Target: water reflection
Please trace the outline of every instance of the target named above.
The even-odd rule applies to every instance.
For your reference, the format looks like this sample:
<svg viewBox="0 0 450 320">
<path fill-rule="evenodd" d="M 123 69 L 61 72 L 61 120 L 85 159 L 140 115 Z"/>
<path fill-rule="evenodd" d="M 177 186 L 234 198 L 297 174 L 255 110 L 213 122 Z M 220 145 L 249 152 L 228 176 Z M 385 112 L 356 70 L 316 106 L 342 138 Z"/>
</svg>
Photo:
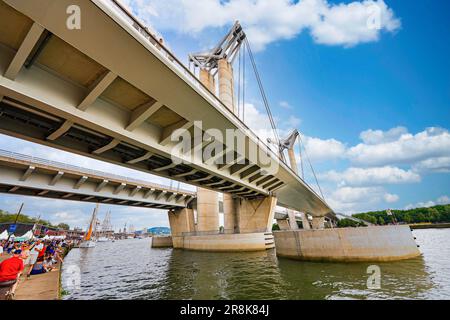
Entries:
<svg viewBox="0 0 450 320">
<path fill-rule="evenodd" d="M 124 240 L 113 243 L 98 243 L 96 248 L 72 250 L 66 259 L 63 270 L 63 288 L 71 292 L 64 299 L 423 299 L 450 298 L 450 230 L 422 230 L 414 232 L 424 256 L 409 260 L 377 264 L 381 270 L 381 289 L 367 289 L 367 268 L 371 263 L 333 263 L 303 262 L 277 258 L 274 251 L 247 253 L 212 253 L 165 249 L 151 249 L 149 240 Z M 65 270 L 71 265 L 79 266 L 81 273 L 81 290 L 72 290 L 65 285 L 66 274 Z"/>
<path fill-rule="evenodd" d="M 167 278 L 167 285 L 163 294 L 164 299 L 278 299 L 286 297 L 285 285 L 279 271 L 276 257 L 274 251 L 243 253 L 219 253 L 193 252 L 178 250 L 173 250 L 169 263 Z"/>
<path fill-rule="evenodd" d="M 414 299 L 419 297 L 420 293 L 428 290 L 433 287 L 428 275 L 425 271 L 425 266 L 423 258 L 419 257 L 414 259 L 405 261 L 384 263 L 377 263 L 381 270 L 381 289 L 367 289 L 367 282 L 368 277 L 367 268 L 372 263 L 332 263 L 302 262 L 280 259 L 280 270 L 285 282 L 290 284 L 289 292 L 292 294 L 291 298 L 296 299 L 400 299 Z"/>
</svg>

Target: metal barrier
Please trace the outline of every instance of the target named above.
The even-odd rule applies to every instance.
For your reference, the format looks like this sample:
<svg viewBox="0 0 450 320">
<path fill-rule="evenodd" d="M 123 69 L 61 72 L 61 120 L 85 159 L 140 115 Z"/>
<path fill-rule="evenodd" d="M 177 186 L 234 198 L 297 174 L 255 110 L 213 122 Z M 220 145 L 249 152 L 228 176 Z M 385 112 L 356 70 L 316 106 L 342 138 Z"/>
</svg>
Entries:
<svg viewBox="0 0 450 320">
<path fill-rule="evenodd" d="M 257 229 L 250 232 L 235 232 L 235 230 L 231 229 L 220 229 L 222 230 L 212 231 L 202 231 L 188 232 L 184 232 L 183 231 L 182 236 L 204 236 L 211 235 L 230 234 L 239 234 L 258 233 L 268 233 L 267 229 Z"/>
<path fill-rule="evenodd" d="M 90 175 L 95 175 L 115 180 L 119 180 L 127 183 L 141 184 L 153 186 L 156 188 L 161 189 L 167 190 L 173 192 L 178 192 L 192 195 L 196 193 L 194 192 L 178 188 L 176 189 L 172 188 L 159 184 L 146 182 L 146 181 L 123 176 L 85 168 L 77 166 L 59 162 L 36 157 L 31 156 L 9 151 L 0 149 L 0 157 L 13 159 L 14 160 L 19 160 L 37 164 L 75 171 L 85 174 Z"/>
</svg>

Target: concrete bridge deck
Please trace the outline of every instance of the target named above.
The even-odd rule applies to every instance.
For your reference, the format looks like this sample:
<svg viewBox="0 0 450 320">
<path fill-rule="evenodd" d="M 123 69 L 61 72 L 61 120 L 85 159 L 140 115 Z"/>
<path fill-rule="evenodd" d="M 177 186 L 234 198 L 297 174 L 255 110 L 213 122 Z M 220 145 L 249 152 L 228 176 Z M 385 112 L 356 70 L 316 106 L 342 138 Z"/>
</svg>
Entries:
<svg viewBox="0 0 450 320">
<path fill-rule="evenodd" d="M 148 182 L 71 165 L 24 155 L 7 151 L 0 150 L 0 192 L 4 193 L 25 195 L 70 200 L 141 207 L 147 208 L 168 209 L 168 210 L 186 207 L 189 202 L 196 198 L 196 193 L 186 190 L 170 188 L 157 184 L 153 184 Z"/>
<path fill-rule="evenodd" d="M 0 132 L 17 137 L 162 176 L 201 187 L 250 199 L 261 196 L 276 196 L 278 205 L 315 215 L 322 216 L 332 211 L 322 199 L 272 151 L 265 148 L 263 142 L 213 94 L 171 54 L 133 19 L 111 1 L 89 0 L 0 0 Z M 245 134 L 245 152 L 239 155 L 233 142 L 216 140 L 225 145 L 225 151 L 206 158 L 200 153 L 194 152 L 188 156 L 174 153 L 175 142 L 171 141 L 171 135 L 177 129 L 185 129 L 194 133 L 197 128 L 202 133 L 209 129 L 217 129 L 224 134 L 228 128 Z M 67 7 L 77 5 L 81 10 L 81 29 L 70 30 L 67 26 Z M 202 141 L 193 148 L 201 151 L 208 146 L 209 141 Z M 262 158 L 251 159 L 255 153 L 266 155 Z M 273 173 L 263 174 L 269 168 L 278 168 Z M 222 161 L 231 152 L 232 161 Z M 174 159 L 184 160 L 180 165 Z"/>
</svg>

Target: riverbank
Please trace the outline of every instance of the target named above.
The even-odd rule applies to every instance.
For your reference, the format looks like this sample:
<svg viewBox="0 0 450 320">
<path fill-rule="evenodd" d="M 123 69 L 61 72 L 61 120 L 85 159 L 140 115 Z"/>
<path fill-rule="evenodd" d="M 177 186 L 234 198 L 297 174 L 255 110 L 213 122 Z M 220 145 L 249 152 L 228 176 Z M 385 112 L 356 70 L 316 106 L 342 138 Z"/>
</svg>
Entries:
<svg viewBox="0 0 450 320">
<path fill-rule="evenodd" d="M 57 300 L 61 299 L 61 277 L 62 263 L 58 262 L 54 270 L 47 273 L 36 275 L 31 275 L 29 279 L 24 272 L 21 276 L 19 283 L 16 289 L 14 300 Z M 63 259 L 73 247 L 69 247 L 64 250 L 62 257 Z M 0 262 L 9 258 L 9 255 L 4 254 L 0 256 Z M 24 271 L 28 271 L 28 265 Z"/>
<path fill-rule="evenodd" d="M 411 224 L 409 225 L 411 229 L 435 229 L 450 228 L 450 223 L 423 223 L 421 224 Z"/>
<path fill-rule="evenodd" d="M 16 290 L 14 300 L 58 300 L 60 296 L 60 277 L 62 263 L 59 263 L 54 271 L 38 275 L 33 275 L 27 279 L 25 273 L 20 277 L 20 281 Z M 0 262 L 10 257 L 9 255 L 4 255 L 0 257 Z M 28 270 L 28 267 L 25 268 Z"/>
</svg>

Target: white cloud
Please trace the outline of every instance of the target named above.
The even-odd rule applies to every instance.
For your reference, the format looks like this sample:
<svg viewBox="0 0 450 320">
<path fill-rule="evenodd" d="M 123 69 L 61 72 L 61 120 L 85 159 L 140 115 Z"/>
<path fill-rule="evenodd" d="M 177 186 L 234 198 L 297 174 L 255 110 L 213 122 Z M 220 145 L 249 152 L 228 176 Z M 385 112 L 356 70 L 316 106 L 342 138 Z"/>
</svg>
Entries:
<svg viewBox="0 0 450 320">
<path fill-rule="evenodd" d="M 418 174 L 412 171 L 389 166 L 384 167 L 364 168 L 357 168 L 351 167 L 342 172 L 337 172 L 333 170 L 327 172 L 319 175 L 321 179 L 335 182 L 342 186 L 348 185 L 349 186 L 360 186 L 375 185 L 392 184 L 411 183 L 420 182 L 421 178 Z"/>
<path fill-rule="evenodd" d="M 280 101 L 279 104 L 279 106 L 285 109 L 291 110 L 294 108 L 286 101 Z"/>
<path fill-rule="evenodd" d="M 431 207 L 437 205 L 441 205 L 450 204 L 450 197 L 444 195 L 435 200 L 431 200 L 423 202 L 419 202 L 414 204 L 409 204 L 406 206 L 405 207 L 406 210 L 411 209 L 418 208 Z"/>
<path fill-rule="evenodd" d="M 377 130 L 373 130 L 371 129 L 361 132 L 360 137 L 363 142 L 368 145 L 374 145 L 382 143 L 392 142 L 398 140 L 403 134 L 407 134 L 408 132 L 407 128 L 399 126 L 391 129 L 387 131 Z"/>
<path fill-rule="evenodd" d="M 295 116 L 291 115 L 292 116 L 289 116 L 287 120 L 285 125 L 290 128 L 298 128 L 301 122 L 301 119 Z"/>
<path fill-rule="evenodd" d="M 437 204 L 441 204 L 441 205 L 445 204 L 449 204 L 450 202 L 450 197 L 448 196 L 442 196 L 437 199 Z"/>
<path fill-rule="evenodd" d="M 373 0 L 355 1 L 348 3 L 332 4 L 325 0 L 302 0 L 298 1 L 282 0 L 198 0 L 194 1 L 186 0 L 121 0 L 127 5 L 143 20 L 160 30 L 171 30 L 185 34 L 198 34 L 209 28 L 221 28 L 228 27 L 237 20 L 241 22 L 250 40 L 254 45 L 256 50 L 262 49 L 268 44 L 276 41 L 294 38 L 304 31 L 309 31 L 314 40 L 319 44 L 353 46 L 361 43 L 377 41 L 382 31 L 392 32 L 400 28 L 400 20 L 396 18 L 392 9 L 387 6 L 383 0 Z M 376 28 L 369 24 L 375 20 Z"/>
<path fill-rule="evenodd" d="M 396 130 L 392 129 L 385 133 L 381 132 L 381 134 L 376 131 L 366 131 L 361 135 L 366 143 L 359 144 L 353 147 L 348 150 L 348 156 L 353 163 L 362 166 L 378 166 L 398 164 L 413 164 L 427 159 L 441 157 L 450 157 L 450 134 L 447 129 L 432 127 L 425 130 L 414 135 L 397 129 L 396 134 L 391 134 Z M 367 144 L 368 140 L 371 144 Z"/>
<path fill-rule="evenodd" d="M 360 43 L 378 41 L 380 34 L 380 29 L 392 32 L 396 30 L 400 27 L 400 22 L 395 16 L 393 11 L 382 1 L 367 1 L 359 2 L 355 1 L 347 4 L 331 5 L 327 5 L 327 7 L 323 12 L 320 20 L 312 25 L 311 29 L 311 33 L 317 43 L 332 45 L 336 45 L 353 46 Z M 373 16 L 379 26 L 375 27 L 369 27 L 371 14 L 378 16 Z"/>
<path fill-rule="evenodd" d="M 413 165 L 413 169 L 416 171 L 421 172 L 429 172 L 446 173 L 450 172 L 450 157 L 438 157 L 436 158 L 432 158 L 421 161 Z"/>
<path fill-rule="evenodd" d="M 341 142 L 337 140 L 333 139 L 323 139 L 312 137 L 305 136 L 303 139 L 304 146 L 311 161 L 319 161 L 335 159 L 344 158 L 345 156 L 346 146 Z"/>
<path fill-rule="evenodd" d="M 398 201 L 399 200 L 399 196 L 395 194 L 394 194 L 387 193 L 383 195 L 384 200 L 388 203 L 393 203 Z"/>
<path fill-rule="evenodd" d="M 384 188 L 380 187 L 342 187 L 330 192 L 326 193 L 326 201 L 335 211 L 349 213 L 361 212 L 374 209 L 374 207 L 389 203 L 395 202 L 399 200 L 398 195 L 387 193 Z"/>
</svg>

